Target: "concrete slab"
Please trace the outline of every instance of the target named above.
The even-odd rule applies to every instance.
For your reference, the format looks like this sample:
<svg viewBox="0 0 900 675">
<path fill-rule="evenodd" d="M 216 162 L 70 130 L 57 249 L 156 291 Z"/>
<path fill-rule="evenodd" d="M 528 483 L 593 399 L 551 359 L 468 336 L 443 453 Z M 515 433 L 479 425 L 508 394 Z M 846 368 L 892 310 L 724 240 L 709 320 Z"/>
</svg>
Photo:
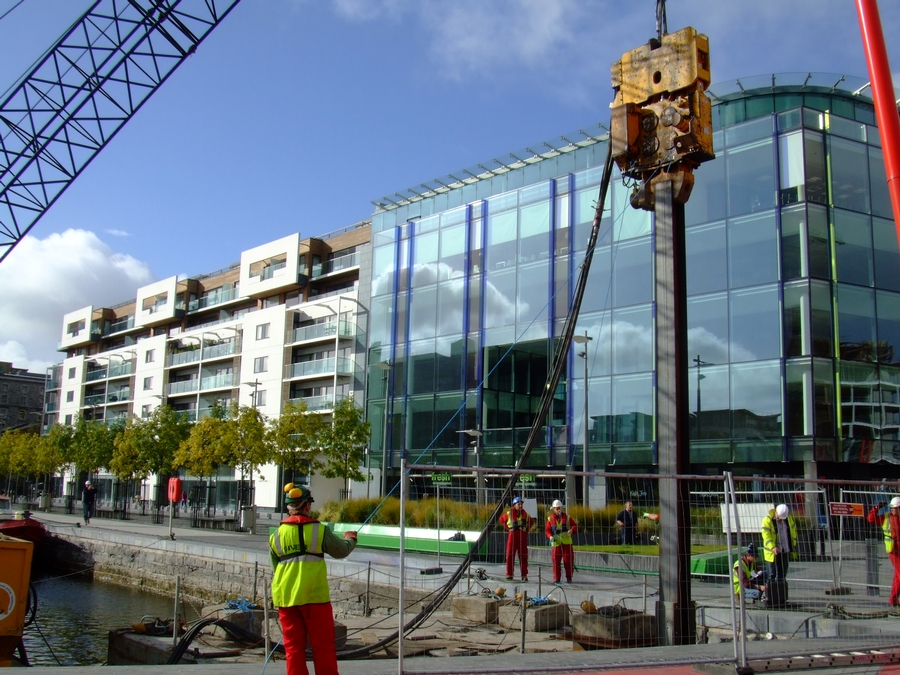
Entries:
<svg viewBox="0 0 900 675">
<path fill-rule="evenodd" d="M 527 608 L 525 612 L 525 630 L 533 632 L 546 632 L 553 631 L 569 624 L 569 612 L 568 605 L 564 603 L 557 603 Z M 522 630 L 522 606 L 514 604 L 499 607 L 498 618 L 500 625 L 512 630 Z"/>
</svg>

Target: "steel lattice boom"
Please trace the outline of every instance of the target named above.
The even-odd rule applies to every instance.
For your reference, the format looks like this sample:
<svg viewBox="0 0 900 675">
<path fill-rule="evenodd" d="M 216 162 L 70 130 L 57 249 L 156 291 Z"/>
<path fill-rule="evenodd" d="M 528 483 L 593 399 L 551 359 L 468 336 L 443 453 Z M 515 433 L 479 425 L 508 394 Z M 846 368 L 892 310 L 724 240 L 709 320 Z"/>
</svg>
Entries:
<svg viewBox="0 0 900 675">
<path fill-rule="evenodd" d="M 241 0 L 98 0 L 22 79 L 0 106 L 0 263 L 59 196 L 142 105 Z"/>
</svg>

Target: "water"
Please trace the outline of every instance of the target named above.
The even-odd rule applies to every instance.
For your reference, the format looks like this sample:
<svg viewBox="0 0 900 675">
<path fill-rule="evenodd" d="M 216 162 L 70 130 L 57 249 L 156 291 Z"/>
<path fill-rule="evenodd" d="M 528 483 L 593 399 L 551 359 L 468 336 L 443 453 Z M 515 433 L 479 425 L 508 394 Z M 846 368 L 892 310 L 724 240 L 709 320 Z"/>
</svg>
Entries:
<svg viewBox="0 0 900 675">
<path fill-rule="evenodd" d="M 122 628 L 140 622 L 143 616 L 169 618 L 173 616 L 174 599 L 108 584 L 87 581 L 77 576 L 51 577 L 39 576 L 32 580 L 38 597 L 37 621 L 26 628 L 24 640 L 29 660 L 32 665 L 51 666 L 97 665 L 106 663 L 108 634 L 109 629 Z M 197 619 L 197 610 L 187 605 L 184 609 L 189 622 Z"/>
</svg>

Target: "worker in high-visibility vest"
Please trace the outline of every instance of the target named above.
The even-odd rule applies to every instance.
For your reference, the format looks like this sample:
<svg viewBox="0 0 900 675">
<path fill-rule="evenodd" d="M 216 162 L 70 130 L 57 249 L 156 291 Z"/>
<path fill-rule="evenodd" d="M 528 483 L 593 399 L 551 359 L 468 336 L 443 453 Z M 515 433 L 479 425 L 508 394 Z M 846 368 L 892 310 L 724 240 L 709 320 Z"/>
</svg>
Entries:
<svg viewBox="0 0 900 675">
<path fill-rule="evenodd" d="M 872 507 L 867 516 L 867 521 L 881 527 L 886 551 L 894 569 L 893 581 L 888 605 L 897 606 L 900 602 L 900 546 L 898 542 L 900 538 L 900 497 L 893 497 L 888 504 L 881 502 Z M 888 511 L 884 512 L 884 506 L 888 506 Z"/>
<path fill-rule="evenodd" d="M 534 519 L 525 511 L 522 497 L 513 497 L 511 508 L 500 516 L 499 521 L 502 526 L 508 530 L 508 534 L 506 554 L 506 581 L 512 581 L 514 568 L 515 556 L 518 555 L 521 573 L 521 581 L 528 582 L 528 562 L 527 541 L 528 535 L 534 524 Z"/>
<path fill-rule="evenodd" d="M 290 483 L 285 488 L 285 502 L 289 516 L 281 522 L 277 531 L 270 536 L 270 555 L 274 571 L 272 586 L 273 603 L 278 609 L 287 661 L 286 675 L 308 675 L 306 659 L 307 636 L 312 647 L 316 675 L 338 675 L 335 641 L 334 620 L 324 554 L 337 558 L 346 558 L 356 546 L 356 532 L 346 532 L 341 540 L 324 525 L 310 516 L 313 499 L 309 490 Z"/>
<path fill-rule="evenodd" d="M 572 583 L 574 568 L 574 552 L 572 536 L 577 530 L 577 523 L 564 511 L 561 500 L 554 500 L 552 504 L 545 528 L 545 533 L 551 545 L 551 565 L 553 572 L 553 580 L 555 584 L 561 584 L 561 567 L 565 569 L 566 583 Z"/>
<path fill-rule="evenodd" d="M 760 574 L 756 572 L 755 568 L 757 557 L 757 547 L 751 542 L 744 550 L 743 554 L 733 565 L 733 591 L 737 597 L 743 587 L 744 597 L 748 600 L 757 600 L 765 591 L 765 585 L 760 582 L 761 578 Z"/>
<path fill-rule="evenodd" d="M 789 507 L 785 504 L 779 504 L 764 517 L 761 526 L 762 542 L 769 580 L 785 580 L 790 560 L 798 558 L 798 539 L 796 525 L 794 519 L 790 514 Z"/>
</svg>

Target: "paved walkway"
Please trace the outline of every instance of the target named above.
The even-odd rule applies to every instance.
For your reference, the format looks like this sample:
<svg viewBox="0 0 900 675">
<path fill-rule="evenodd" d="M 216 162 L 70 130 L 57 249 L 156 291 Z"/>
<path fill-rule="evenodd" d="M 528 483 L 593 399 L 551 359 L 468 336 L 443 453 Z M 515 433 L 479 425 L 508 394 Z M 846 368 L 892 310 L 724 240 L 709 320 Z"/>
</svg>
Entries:
<svg viewBox="0 0 900 675">
<path fill-rule="evenodd" d="M 604 673 L 621 674 L 659 670 L 678 675 L 694 671 L 690 664 L 709 662 L 706 672 L 734 673 L 734 644 L 720 643 L 675 647 L 526 654 L 511 653 L 495 656 L 405 659 L 403 672 L 430 675 L 548 672 L 561 673 Z M 168 538 L 168 524 L 154 524 L 149 517 L 136 516 L 127 521 L 95 518 L 89 526 L 81 525 L 79 516 L 53 512 L 33 514 L 52 532 L 66 532 L 87 538 L 109 539 L 168 548 L 177 544 L 180 549 L 197 547 L 198 554 L 255 555 L 261 564 L 269 565 L 267 537 L 269 522 L 262 521 L 256 535 L 189 528 L 187 519 L 174 520 L 175 543 Z M 657 580 L 640 575 L 610 574 L 576 571 L 576 583 L 558 589 L 544 580 L 549 570 L 538 568 L 531 572 L 529 584 L 504 582 L 504 565 L 476 563 L 491 576 L 485 583 L 463 577 L 456 592 L 480 592 L 480 587 L 523 587 L 532 595 L 547 595 L 576 606 L 584 599 L 592 598 L 597 606 L 617 604 L 654 613 Z M 848 653 L 862 648 L 859 636 L 826 640 L 784 639 L 763 643 L 766 655 L 790 655 L 819 652 Z M 399 557 L 396 553 L 357 549 L 346 561 L 328 561 L 331 576 L 365 568 L 384 569 L 384 574 L 396 579 Z M 434 589 L 444 584 L 461 559 L 442 556 L 443 574 L 421 575 L 416 570 L 435 567 L 435 556 L 406 556 L 407 585 Z M 703 607 L 705 617 L 718 612 L 730 612 L 729 584 L 693 582 L 692 587 L 693 600 Z M 344 675 L 385 675 L 399 672 L 397 659 L 372 659 L 363 661 L 342 661 L 339 668 Z M 222 675 L 262 673 L 263 663 L 178 666 L 168 666 L 165 671 L 174 675 L 184 669 L 192 675 L 204 675 L 205 668 Z M 828 666 L 828 672 L 879 673 L 900 675 L 900 666 L 890 665 L 846 668 L 839 657 L 826 656 L 810 659 L 805 667 Z M 881 633 L 895 633 L 900 625 L 900 618 L 890 616 L 883 621 Z M 264 673 L 278 675 L 284 674 L 284 662 L 268 663 Z M 144 675 L 148 667 L 118 666 L 116 672 L 127 675 L 134 669 Z M 761 651 L 748 642 L 748 661 Z M 66 669 L 72 675 L 79 675 L 79 667 Z M 808 621 L 807 611 L 796 622 Z M 45 668 L 33 668 L 32 672 L 38 675 Z M 893 636 L 886 638 L 888 645 L 894 640 Z M 795 662 L 789 669 L 802 667 Z M 767 616 L 765 622 L 775 621 Z"/>
</svg>

